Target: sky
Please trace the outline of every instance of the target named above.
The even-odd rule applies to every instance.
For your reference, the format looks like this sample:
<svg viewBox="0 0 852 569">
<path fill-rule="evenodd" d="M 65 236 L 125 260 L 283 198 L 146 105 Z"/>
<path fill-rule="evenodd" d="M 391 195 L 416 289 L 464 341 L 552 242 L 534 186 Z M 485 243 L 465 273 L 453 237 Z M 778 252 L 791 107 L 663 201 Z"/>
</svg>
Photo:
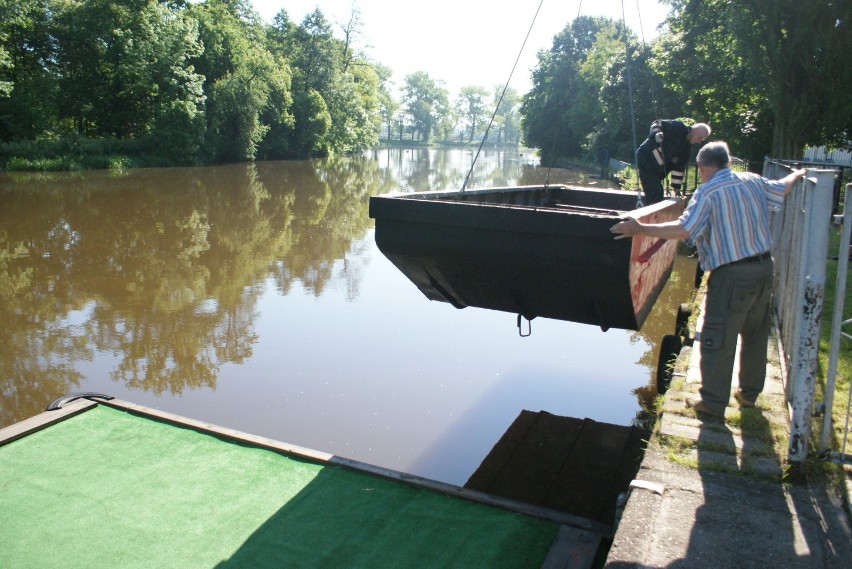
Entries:
<svg viewBox="0 0 852 569">
<path fill-rule="evenodd" d="M 622 9 L 627 24 L 641 40 L 650 41 L 658 34 L 657 28 L 667 15 L 669 7 L 655 0 L 517 0 L 503 3 L 492 0 L 429 0 L 418 2 L 383 0 L 253 0 L 254 8 L 268 23 L 283 7 L 295 23 L 300 23 L 306 15 L 318 7 L 334 27 L 336 37 L 341 38 L 340 25 L 348 21 L 354 6 L 360 11 L 361 37 L 355 47 L 372 59 L 392 69 L 394 84 L 403 85 L 405 76 L 416 71 L 426 71 L 431 78 L 442 81 L 453 96 L 462 86 L 475 85 L 489 89 L 507 82 L 522 95 L 531 87 L 530 72 L 537 62 L 537 51 L 551 48 L 553 36 L 579 15 L 608 17 L 621 21 Z"/>
</svg>

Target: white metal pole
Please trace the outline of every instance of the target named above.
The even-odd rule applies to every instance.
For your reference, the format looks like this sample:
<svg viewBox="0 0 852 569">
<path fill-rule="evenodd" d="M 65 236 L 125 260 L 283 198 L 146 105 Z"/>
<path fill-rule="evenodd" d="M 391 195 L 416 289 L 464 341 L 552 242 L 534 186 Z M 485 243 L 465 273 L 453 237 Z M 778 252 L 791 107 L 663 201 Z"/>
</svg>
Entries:
<svg viewBox="0 0 852 569">
<path fill-rule="evenodd" d="M 801 317 L 797 333 L 798 345 L 795 349 L 798 355 L 797 364 L 793 370 L 793 389 L 791 400 L 791 416 L 788 461 L 792 463 L 803 463 L 807 457 L 809 436 L 811 431 L 815 383 L 818 365 L 818 354 L 822 308 L 824 298 L 826 257 L 828 250 L 828 227 L 831 217 L 834 180 L 835 172 L 831 170 L 809 170 L 808 179 L 804 181 L 806 218 L 802 228 L 806 233 L 796 236 L 809 243 L 807 250 L 799 260 L 804 271 L 804 285 L 799 308 Z"/>
</svg>

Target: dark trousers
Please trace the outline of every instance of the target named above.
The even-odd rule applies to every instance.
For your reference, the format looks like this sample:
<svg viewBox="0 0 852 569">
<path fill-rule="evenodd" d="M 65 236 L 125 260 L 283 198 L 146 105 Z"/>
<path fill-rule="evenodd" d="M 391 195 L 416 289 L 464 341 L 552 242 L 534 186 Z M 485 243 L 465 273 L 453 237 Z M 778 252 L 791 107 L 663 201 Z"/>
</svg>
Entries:
<svg viewBox="0 0 852 569">
<path fill-rule="evenodd" d="M 655 145 L 647 141 L 636 150 L 636 158 L 639 176 L 644 195 L 643 204 L 647 206 L 664 200 L 664 191 L 662 182 L 665 177 L 665 171 L 663 167 L 659 165 L 652 153 Z"/>
<path fill-rule="evenodd" d="M 746 399 L 754 401 L 763 390 L 766 374 L 767 349 L 771 320 L 770 308 L 774 268 L 772 259 L 768 256 L 761 260 L 741 261 L 716 268 L 710 273 L 705 301 L 705 317 L 700 340 L 700 365 L 702 384 L 699 392 L 703 401 L 712 412 L 723 413 L 730 397 L 735 356 L 738 338 L 741 342 L 739 369 L 739 387 Z"/>
</svg>

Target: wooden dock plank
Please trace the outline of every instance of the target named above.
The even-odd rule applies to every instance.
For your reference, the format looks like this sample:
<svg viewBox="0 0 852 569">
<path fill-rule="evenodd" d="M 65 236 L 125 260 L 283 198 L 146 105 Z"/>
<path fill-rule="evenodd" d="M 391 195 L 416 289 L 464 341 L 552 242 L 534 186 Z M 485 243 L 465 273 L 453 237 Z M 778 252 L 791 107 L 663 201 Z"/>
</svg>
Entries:
<svg viewBox="0 0 852 569">
<path fill-rule="evenodd" d="M 46 411 L 38 415 L 29 418 L 7 427 L 0 429 L 0 446 L 10 443 L 23 437 L 83 412 L 97 405 L 95 402 L 84 399 L 80 399 L 72 402 L 60 409 L 50 411 Z"/>
</svg>

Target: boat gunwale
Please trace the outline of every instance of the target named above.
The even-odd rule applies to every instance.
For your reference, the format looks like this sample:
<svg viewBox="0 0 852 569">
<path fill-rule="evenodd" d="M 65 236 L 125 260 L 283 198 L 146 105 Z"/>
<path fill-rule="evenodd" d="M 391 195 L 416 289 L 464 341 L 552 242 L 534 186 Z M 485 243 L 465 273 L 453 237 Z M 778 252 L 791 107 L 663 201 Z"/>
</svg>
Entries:
<svg viewBox="0 0 852 569">
<path fill-rule="evenodd" d="M 461 195 L 484 195 L 511 192 L 523 192 L 575 190 L 622 196 L 626 195 L 625 190 L 561 184 L 539 185 L 501 186 L 474 188 L 468 188 L 464 190 L 431 190 L 407 192 L 394 192 L 373 197 L 388 198 L 398 198 L 420 200 L 426 201 Z"/>
<path fill-rule="evenodd" d="M 370 217 L 377 220 L 382 219 L 404 221 L 412 221 L 409 216 L 399 212 L 403 202 L 413 202 L 419 204 L 420 211 L 434 211 L 439 220 L 433 221 L 421 219 L 416 220 L 425 223 L 435 223 L 439 225 L 457 225 L 445 214 L 466 207 L 508 212 L 505 215 L 534 215 L 556 220 L 561 226 L 562 220 L 581 217 L 591 220 L 613 221 L 627 217 L 642 218 L 681 202 L 683 198 L 668 198 L 654 204 L 631 209 L 621 209 L 614 207 L 580 206 L 573 204 L 562 204 L 546 205 L 515 203 L 502 203 L 457 199 L 463 193 L 456 190 L 436 190 L 432 191 L 405 193 L 393 193 L 370 197 Z M 557 185 L 547 186 L 533 185 L 471 189 L 463 192 L 468 195 L 486 195 L 512 192 L 564 190 L 573 190 L 604 195 L 616 196 L 620 199 L 629 199 L 630 195 L 622 190 L 577 186 Z M 468 214 L 458 216 L 462 225 L 472 224 Z M 541 224 L 537 224 L 537 231 L 545 231 Z"/>
</svg>

